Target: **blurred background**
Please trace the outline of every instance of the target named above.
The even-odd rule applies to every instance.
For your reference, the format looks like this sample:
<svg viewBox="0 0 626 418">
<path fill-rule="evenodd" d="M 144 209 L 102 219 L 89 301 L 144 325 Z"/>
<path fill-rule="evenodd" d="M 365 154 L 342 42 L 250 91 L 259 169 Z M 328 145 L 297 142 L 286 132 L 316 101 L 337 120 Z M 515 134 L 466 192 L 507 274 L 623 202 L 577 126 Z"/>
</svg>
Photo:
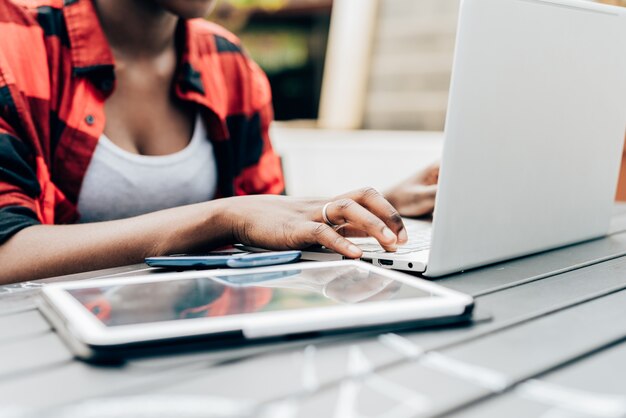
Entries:
<svg viewBox="0 0 626 418">
<path fill-rule="evenodd" d="M 321 102 L 327 53 L 335 52 L 329 42 L 349 46 L 330 58 L 327 74 L 329 78 L 343 75 L 348 65 L 352 77 L 356 77 L 361 84 L 352 86 L 349 93 L 362 99 L 360 103 L 349 103 L 354 114 L 332 117 L 345 123 L 331 122 L 332 127 L 351 128 L 439 130 L 443 129 L 459 0 L 257 0 L 223 0 L 211 19 L 225 26 L 240 36 L 247 50 L 267 73 L 273 88 L 276 119 L 280 121 L 297 120 L 315 121 L 320 115 L 320 105 L 327 104 L 332 109 L 322 109 L 322 113 L 332 113 L 336 92 L 325 89 L 325 104 Z M 350 52 L 350 48 L 365 51 L 355 58 Z M 348 79 L 340 83 L 355 83 L 356 79 Z M 331 38 L 331 15 L 334 21 Z M 342 94 L 346 86 L 339 86 Z M 333 17 L 333 5 L 337 12 Z M 355 29 L 350 32 L 341 28 Z"/>
<path fill-rule="evenodd" d="M 277 120 L 317 120 L 332 8 L 332 0 L 222 0 L 210 19 L 224 26 L 239 36 L 247 51 L 267 74 L 273 89 L 275 116 Z"/>
<path fill-rule="evenodd" d="M 268 74 L 273 88 L 276 119 L 280 121 L 306 120 L 315 122 L 320 116 L 320 106 L 335 108 L 328 100 L 335 101 L 336 92 L 327 90 L 323 92 L 324 72 L 327 55 L 335 52 L 332 43 L 367 51 L 356 58 L 346 47 L 329 58 L 328 78 L 342 76 L 348 66 L 352 77 L 360 80 L 360 85 L 351 87 L 350 93 L 361 98 L 361 103 L 351 103 L 352 111 L 360 114 L 342 118 L 345 123 L 333 122 L 331 127 L 407 130 L 443 130 L 455 37 L 459 0 L 223 0 L 210 19 L 222 24 L 240 36 L 247 50 Z M 626 5 L 626 0 L 600 0 L 607 4 Z M 322 118 L 330 119 L 327 109 L 321 109 Z M 348 79 L 341 83 L 352 83 L 358 80 Z M 331 34 L 331 15 L 335 23 Z M 356 29 L 352 33 L 341 28 Z M 321 101 L 323 93 L 328 97 Z"/>
<path fill-rule="evenodd" d="M 439 157 L 445 118 L 460 0 L 223 0 L 209 19 L 221 24 L 240 36 L 246 49 L 266 72 L 271 82 L 277 123 L 273 129 L 273 139 L 284 160 L 288 192 L 295 195 L 328 194 L 367 184 L 385 188 Z M 351 171 L 369 167 L 369 172 L 360 172 L 356 179 L 348 180 L 336 174 L 347 162 Z M 395 160 L 394 169 L 372 170 L 372 161 L 384 159 Z M 626 201 L 626 162 L 622 168 L 618 199 Z M 325 167 L 334 167 L 330 173 L 313 164 L 319 157 L 328 161 Z M 603 3 L 626 6 L 626 0 L 596 0 Z M 384 144 L 379 133 L 368 135 L 361 130 L 385 132 Z M 328 155 L 342 153 L 340 160 Z"/>
</svg>

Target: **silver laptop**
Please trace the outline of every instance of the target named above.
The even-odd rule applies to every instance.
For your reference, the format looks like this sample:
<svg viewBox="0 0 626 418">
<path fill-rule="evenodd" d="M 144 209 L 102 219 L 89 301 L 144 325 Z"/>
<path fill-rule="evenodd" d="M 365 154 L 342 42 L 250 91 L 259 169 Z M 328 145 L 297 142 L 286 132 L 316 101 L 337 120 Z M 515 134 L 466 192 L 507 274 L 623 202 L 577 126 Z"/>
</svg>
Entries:
<svg viewBox="0 0 626 418">
<path fill-rule="evenodd" d="M 433 225 L 407 220 L 410 242 L 396 253 L 387 253 L 371 239 L 353 240 L 365 250 L 362 260 L 381 266 L 401 270 L 420 272 L 432 278 L 603 236 L 608 230 L 619 170 L 626 125 L 626 9 L 577 0 L 463 0 L 461 8 L 438 194 Z M 336 253 L 307 251 L 303 258 L 325 260 L 340 258 Z"/>
</svg>

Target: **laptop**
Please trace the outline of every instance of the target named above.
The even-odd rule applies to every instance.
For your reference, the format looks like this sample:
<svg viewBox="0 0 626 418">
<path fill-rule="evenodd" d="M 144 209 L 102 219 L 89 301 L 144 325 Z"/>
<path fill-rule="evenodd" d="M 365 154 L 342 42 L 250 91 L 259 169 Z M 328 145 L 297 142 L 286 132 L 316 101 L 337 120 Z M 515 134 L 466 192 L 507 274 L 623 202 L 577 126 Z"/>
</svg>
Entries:
<svg viewBox="0 0 626 418">
<path fill-rule="evenodd" d="M 417 272 L 436 277 L 601 237 L 608 233 L 619 170 L 626 126 L 626 9 L 579 0 L 463 0 L 461 7 L 436 206 L 432 224 L 407 220 L 410 242 L 395 253 L 387 253 L 371 238 L 353 240 L 365 250 L 362 260 L 387 268 Z M 303 259 L 330 260 L 342 257 L 332 251 L 303 251 Z"/>
</svg>

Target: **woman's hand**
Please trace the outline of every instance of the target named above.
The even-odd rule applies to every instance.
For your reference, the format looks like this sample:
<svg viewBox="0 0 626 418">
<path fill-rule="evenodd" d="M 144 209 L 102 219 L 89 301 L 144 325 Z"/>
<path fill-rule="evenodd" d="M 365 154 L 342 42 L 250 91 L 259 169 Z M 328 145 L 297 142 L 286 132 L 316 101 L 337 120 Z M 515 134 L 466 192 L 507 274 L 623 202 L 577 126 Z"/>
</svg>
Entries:
<svg viewBox="0 0 626 418">
<path fill-rule="evenodd" d="M 434 209 L 439 173 L 439 163 L 435 163 L 418 173 L 414 175 L 390 190 L 385 196 L 390 203 L 397 209 L 401 216 L 412 217 L 417 217 L 427 215 L 432 213 Z"/>
<path fill-rule="evenodd" d="M 248 196 L 232 198 L 225 214 L 225 220 L 231 229 L 234 240 L 244 244 L 276 250 L 285 249 L 300 249 L 319 244 L 351 258 L 359 258 L 363 252 L 343 236 L 346 235 L 366 235 L 374 237 L 388 251 L 395 251 L 398 245 L 406 242 L 408 237 L 400 215 L 388 201 L 376 189 L 366 188 L 327 200 L 298 199 L 280 196 Z M 341 227 L 332 227 L 324 222 L 322 212 L 324 207 L 328 202 L 327 217 L 330 222 Z"/>
</svg>

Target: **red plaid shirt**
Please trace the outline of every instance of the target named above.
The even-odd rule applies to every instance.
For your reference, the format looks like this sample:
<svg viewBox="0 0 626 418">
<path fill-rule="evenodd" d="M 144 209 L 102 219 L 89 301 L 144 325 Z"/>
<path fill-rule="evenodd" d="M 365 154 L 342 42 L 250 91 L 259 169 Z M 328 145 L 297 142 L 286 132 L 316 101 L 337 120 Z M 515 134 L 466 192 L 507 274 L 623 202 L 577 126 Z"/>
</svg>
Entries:
<svg viewBox="0 0 626 418">
<path fill-rule="evenodd" d="M 0 0 L 0 244 L 20 230 L 35 224 L 73 223 L 78 219 L 76 204 L 84 176 L 105 125 L 104 103 L 115 87 L 114 60 L 91 0 Z M 217 162 L 219 196 L 282 193 L 284 186 L 279 161 L 270 144 L 268 129 L 272 117 L 271 96 L 268 82 L 261 69 L 243 53 L 238 39 L 223 28 L 199 18 L 180 22 L 178 34 L 184 46 L 172 89 L 180 99 L 196 104 L 207 126 Z"/>
</svg>

